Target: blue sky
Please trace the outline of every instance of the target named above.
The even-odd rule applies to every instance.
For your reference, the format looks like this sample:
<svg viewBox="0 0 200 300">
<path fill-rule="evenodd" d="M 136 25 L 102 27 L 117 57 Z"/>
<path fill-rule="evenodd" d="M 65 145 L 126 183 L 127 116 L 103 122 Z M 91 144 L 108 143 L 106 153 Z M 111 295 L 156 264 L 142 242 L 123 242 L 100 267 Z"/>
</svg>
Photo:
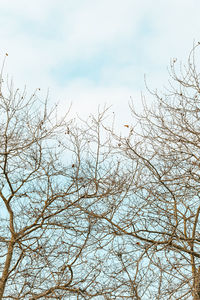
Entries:
<svg viewBox="0 0 200 300">
<path fill-rule="evenodd" d="M 168 76 L 167 69 L 171 58 L 176 57 L 185 61 L 194 41 L 200 40 L 200 21 L 199 17 L 200 1 L 196 0 L 84 0 L 36 0 L 32 1 L 22 0 L 0 0 L 0 61 L 2 61 L 5 53 L 9 54 L 6 64 L 5 72 L 13 79 L 16 87 L 22 88 L 25 84 L 31 92 L 37 87 L 41 87 L 41 98 L 50 87 L 50 97 L 52 101 L 60 100 L 62 106 L 66 107 L 72 102 L 73 113 L 77 112 L 84 115 L 97 110 L 98 105 L 106 103 L 113 104 L 113 108 L 123 121 L 128 117 L 128 102 L 131 96 L 139 106 L 141 101 L 140 94 L 145 91 L 144 80 L 144 74 L 146 74 L 150 86 L 161 88 L 166 83 Z"/>
</svg>

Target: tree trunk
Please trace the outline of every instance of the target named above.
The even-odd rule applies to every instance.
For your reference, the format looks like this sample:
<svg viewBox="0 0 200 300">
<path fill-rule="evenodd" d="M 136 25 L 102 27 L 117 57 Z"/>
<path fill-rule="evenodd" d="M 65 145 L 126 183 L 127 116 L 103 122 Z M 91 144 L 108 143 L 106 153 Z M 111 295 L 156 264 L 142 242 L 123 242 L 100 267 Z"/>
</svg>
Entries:
<svg viewBox="0 0 200 300">
<path fill-rule="evenodd" d="M 200 267 L 199 267 L 197 272 L 196 273 L 195 279 L 194 290 L 194 300 L 200 300 Z"/>
<path fill-rule="evenodd" d="M 10 266 L 12 258 L 14 246 L 15 242 L 11 239 L 8 246 L 8 250 L 6 259 L 4 268 L 1 279 L 0 280 L 0 300 L 3 299 L 4 292 L 6 284 L 6 283 L 8 276 Z"/>
</svg>

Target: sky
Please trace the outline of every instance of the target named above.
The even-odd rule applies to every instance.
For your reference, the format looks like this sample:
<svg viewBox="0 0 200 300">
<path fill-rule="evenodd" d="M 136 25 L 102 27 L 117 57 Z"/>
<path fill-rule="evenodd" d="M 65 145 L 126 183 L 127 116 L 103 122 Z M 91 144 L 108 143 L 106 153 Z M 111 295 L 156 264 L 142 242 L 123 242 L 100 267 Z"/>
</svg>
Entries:
<svg viewBox="0 0 200 300">
<path fill-rule="evenodd" d="M 194 0 L 43 0 L 36 0 L 32 1 L 22 0 L 0 0 L 0 65 L 8 52 L 4 73 L 13 79 L 14 87 L 22 89 L 25 85 L 30 92 L 37 88 L 41 89 L 41 97 L 45 97 L 48 89 L 50 101 L 59 102 L 63 110 L 67 110 L 72 102 L 72 114 L 76 113 L 84 117 L 97 111 L 99 104 L 102 108 L 104 104 L 111 105 L 118 119 L 122 124 L 130 118 L 128 104 L 131 98 L 136 105 L 141 106 L 141 93 L 145 94 L 147 101 L 149 96 L 145 88 L 144 79 L 145 74 L 150 88 L 162 89 L 169 77 L 168 70 L 170 59 L 177 58 L 185 62 L 194 42 L 200 41 L 200 0 Z"/>
</svg>

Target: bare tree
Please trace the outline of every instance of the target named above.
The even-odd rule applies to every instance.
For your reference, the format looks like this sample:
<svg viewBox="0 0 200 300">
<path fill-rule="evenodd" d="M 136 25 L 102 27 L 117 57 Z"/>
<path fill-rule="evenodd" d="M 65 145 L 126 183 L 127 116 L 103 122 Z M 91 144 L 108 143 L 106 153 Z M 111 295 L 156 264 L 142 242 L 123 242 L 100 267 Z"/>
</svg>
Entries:
<svg viewBox="0 0 200 300">
<path fill-rule="evenodd" d="M 122 255 L 124 267 L 124 271 L 129 270 L 130 277 L 135 274 L 134 281 L 137 287 L 138 299 L 200 299 L 200 222 L 199 218 L 200 210 L 200 73 L 198 69 L 198 55 L 199 44 L 197 44 L 190 53 L 187 65 L 178 64 L 177 60 L 173 59 L 171 63 L 171 78 L 169 86 L 164 93 L 150 91 L 154 97 L 154 103 L 150 108 L 144 104 L 143 114 L 137 114 L 132 103 L 131 107 L 134 123 L 126 126 L 129 131 L 129 136 L 125 138 L 115 135 L 116 140 L 127 160 L 127 166 L 135 164 L 135 171 L 128 195 L 124 200 L 125 212 L 119 212 L 121 217 L 117 220 L 110 219 L 108 220 L 126 243 L 125 251 Z"/>
<path fill-rule="evenodd" d="M 0 226 L 0 299 L 110 299 L 110 297 L 125 297 L 129 295 L 129 283 L 123 281 L 123 276 L 130 276 L 120 255 L 111 251 L 117 247 L 113 244 L 118 243 L 117 232 L 113 234 L 109 220 L 128 192 L 127 183 L 133 177 L 124 170 L 122 157 L 111 146 L 111 135 L 103 126 L 106 110 L 98 113 L 96 117 L 92 116 L 78 126 L 75 122 L 68 120 L 68 114 L 60 119 L 56 106 L 50 109 L 46 100 L 44 104 L 37 96 L 37 91 L 30 97 L 14 89 L 11 84 L 5 87 L 1 77 L 0 112 L 0 197 L 1 201 Z M 123 268 L 126 275 L 121 276 L 120 272 Z"/>
</svg>

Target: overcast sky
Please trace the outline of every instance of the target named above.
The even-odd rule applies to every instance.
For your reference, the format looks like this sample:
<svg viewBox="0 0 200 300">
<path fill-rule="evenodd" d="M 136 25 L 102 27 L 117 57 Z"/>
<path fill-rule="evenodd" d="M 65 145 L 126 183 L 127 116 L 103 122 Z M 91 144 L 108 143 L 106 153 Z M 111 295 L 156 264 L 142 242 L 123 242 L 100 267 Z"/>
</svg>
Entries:
<svg viewBox="0 0 200 300">
<path fill-rule="evenodd" d="M 73 102 L 73 111 L 82 114 L 87 114 L 96 110 L 99 104 L 113 104 L 113 109 L 123 121 L 128 117 L 128 103 L 131 97 L 135 103 L 140 103 L 140 93 L 145 91 L 144 80 L 144 74 L 147 75 L 148 84 L 154 88 L 162 88 L 168 77 L 167 69 L 171 58 L 175 57 L 185 61 L 194 41 L 200 40 L 200 0 L 36 0 L 32 1 L 22 0 L 0 0 L 0 62 L 6 53 L 8 53 L 5 71 L 14 82 L 16 87 L 22 88 L 25 84 L 30 91 L 39 86 L 44 94 L 50 88 L 50 97 L 52 101 L 61 101 L 63 108 Z"/>
</svg>

